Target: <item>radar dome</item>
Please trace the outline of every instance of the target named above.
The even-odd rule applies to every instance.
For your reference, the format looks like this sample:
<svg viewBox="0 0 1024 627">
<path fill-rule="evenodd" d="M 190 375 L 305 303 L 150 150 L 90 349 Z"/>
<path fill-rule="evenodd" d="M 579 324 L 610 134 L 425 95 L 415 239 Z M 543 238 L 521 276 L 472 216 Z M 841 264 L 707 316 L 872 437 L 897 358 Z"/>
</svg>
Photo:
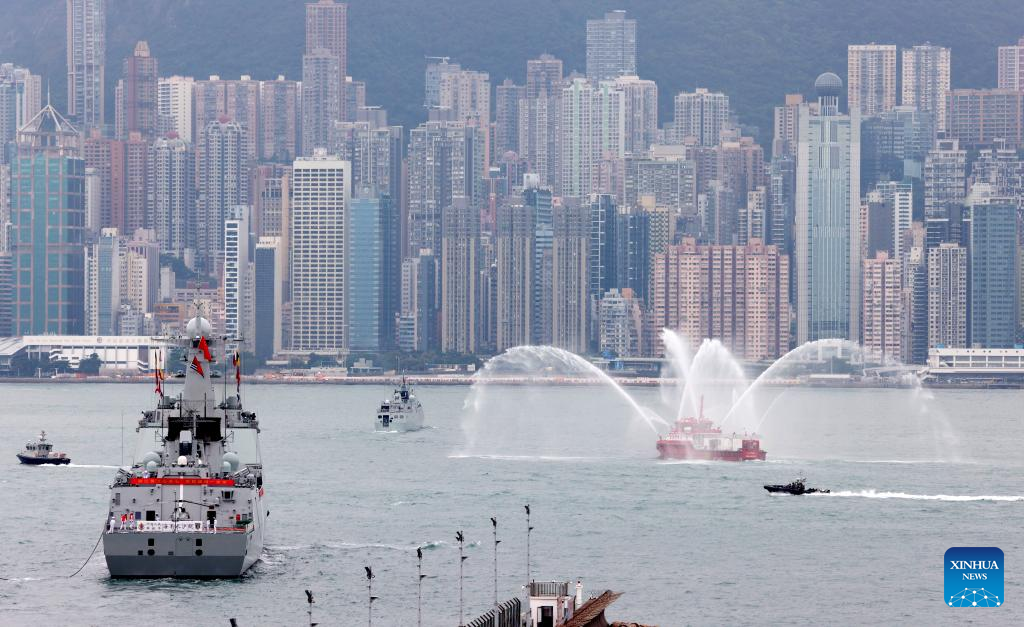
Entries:
<svg viewBox="0 0 1024 627">
<path fill-rule="evenodd" d="M 151 460 L 145 463 L 145 467 L 147 471 L 151 472 L 155 472 L 158 468 L 158 464 L 155 460 Z"/>
<path fill-rule="evenodd" d="M 146 452 L 141 461 L 142 465 L 148 468 L 149 462 L 158 463 L 160 460 L 160 454 L 154 451 Z"/>
<path fill-rule="evenodd" d="M 814 85 L 817 95 L 821 97 L 835 96 L 836 97 L 841 96 L 843 88 L 843 82 L 839 76 L 829 71 L 818 76 Z"/>
<path fill-rule="evenodd" d="M 177 458 L 177 465 L 182 466 L 186 466 L 188 462 L 187 461 L 187 457 L 183 455 Z"/>
<path fill-rule="evenodd" d="M 237 454 L 233 452 L 229 452 L 223 455 L 223 461 L 229 464 L 231 468 L 231 472 L 237 471 L 240 465 L 240 460 Z"/>
<path fill-rule="evenodd" d="M 203 336 L 207 337 L 211 336 L 213 331 L 211 323 L 206 319 L 200 316 L 196 316 L 187 323 L 186 330 L 186 335 L 193 338 Z"/>
</svg>

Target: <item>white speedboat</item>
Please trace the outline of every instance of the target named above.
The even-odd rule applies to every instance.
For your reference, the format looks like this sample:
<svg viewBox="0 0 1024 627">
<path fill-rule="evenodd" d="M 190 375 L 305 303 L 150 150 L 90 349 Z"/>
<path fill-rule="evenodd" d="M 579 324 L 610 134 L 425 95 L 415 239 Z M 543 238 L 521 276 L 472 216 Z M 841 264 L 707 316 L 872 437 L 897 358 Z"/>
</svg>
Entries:
<svg viewBox="0 0 1024 627">
<path fill-rule="evenodd" d="M 420 430 L 423 426 L 424 416 L 422 405 L 403 377 L 401 384 L 395 389 L 391 398 L 383 401 L 379 406 L 376 421 L 376 431 L 400 432 Z"/>
</svg>

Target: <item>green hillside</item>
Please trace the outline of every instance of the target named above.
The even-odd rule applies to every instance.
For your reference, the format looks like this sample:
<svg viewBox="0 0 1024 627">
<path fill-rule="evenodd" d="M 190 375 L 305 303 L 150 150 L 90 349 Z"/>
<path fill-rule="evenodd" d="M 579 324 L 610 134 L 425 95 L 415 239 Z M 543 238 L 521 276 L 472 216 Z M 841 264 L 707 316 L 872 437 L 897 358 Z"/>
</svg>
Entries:
<svg viewBox="0 0 1024 627">
<path fill-rule="evenodd" d="M 955 86 L 987 86 L 995 83 L 996 46 L 1016 41 L 1024 31 L 1024 3 L 1019 0 L 986 0 L 968 3 L 956 0 L 860 0 L 853 2 L 830 0 L 654 0 L 610 2 L 606 0 L 351 0 L 349 15 L 351 75 L 368 82 L 368 99 L 389 109 L 393 123 L 416 124 L 421 118 L 424 55 L 448 55 L 468 67 L 489 71 L 495 84 L 507 77 L 522 81 L 526 59 L 547 51 L 565 60 L 567 68 L 584 69 L 584 20 L 613 8 L 624 8 L 639 21 L 639 74 L 660 83 L 662 120 L 670 119 L 672 93 L 702 85 L 727 92 L 745 124 L 762 128 L 765 142 L 771 125 L 771 109 L 786 92 L 807 90 L 817 74 L 828 69 L 844 75 L 847 43 L 885 42 L 906 45 L 928 41 L 953 48 L 953 81 Z M 120 73 L 120 63 L 137 39 L 147 39 L 165 74 L 273 77 L 280 73 L 299 78 L 304 34 L 304 2 L 296 0 L 108 0 L 108 82 L 112 84 Z M 0 13 L 0 59 L 26 65 L 50 80 L 54 101 L 62 104 L 65 87 L 64 0 L 4 0 Z"/>
</svg>

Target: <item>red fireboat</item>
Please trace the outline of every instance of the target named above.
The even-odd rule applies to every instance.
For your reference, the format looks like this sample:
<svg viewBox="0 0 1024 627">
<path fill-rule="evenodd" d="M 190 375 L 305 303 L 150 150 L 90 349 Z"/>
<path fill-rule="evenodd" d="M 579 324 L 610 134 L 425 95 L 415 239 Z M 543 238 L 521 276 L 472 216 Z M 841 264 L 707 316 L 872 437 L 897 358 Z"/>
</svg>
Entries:
<svg viewBox="0 0 1024 627">
<path fill-rule="evenodd" d="M 667 436 L 659 436 L 657 447 L 660 459 L 744 461 L 766 459 L 766 451 L 760 448 L 760 439 L 754 434 L 736 434 L 726 435 L 708 419 L 703 416 L 703 398 L 701 400 L 699 417 L 679 419 Z"/>
</svg>

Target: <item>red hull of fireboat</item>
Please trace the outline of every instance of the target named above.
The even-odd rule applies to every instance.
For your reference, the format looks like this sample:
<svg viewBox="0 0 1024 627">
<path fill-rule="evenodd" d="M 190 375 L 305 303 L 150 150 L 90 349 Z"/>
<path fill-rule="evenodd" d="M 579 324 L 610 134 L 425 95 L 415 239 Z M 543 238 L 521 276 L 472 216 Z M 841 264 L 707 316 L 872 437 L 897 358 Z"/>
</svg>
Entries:
<svg viewBox="0 0 1024 627">
<path fill-rule="evenodd" d="M 734 461 L 765 461 L 767 452 L 758 447 L 746 447 L 734 450 L 711 450 L 694 448 L 690 443 L 663 439 L 658 441 L 657 446 L 660 459 Z"/>
</svg>

